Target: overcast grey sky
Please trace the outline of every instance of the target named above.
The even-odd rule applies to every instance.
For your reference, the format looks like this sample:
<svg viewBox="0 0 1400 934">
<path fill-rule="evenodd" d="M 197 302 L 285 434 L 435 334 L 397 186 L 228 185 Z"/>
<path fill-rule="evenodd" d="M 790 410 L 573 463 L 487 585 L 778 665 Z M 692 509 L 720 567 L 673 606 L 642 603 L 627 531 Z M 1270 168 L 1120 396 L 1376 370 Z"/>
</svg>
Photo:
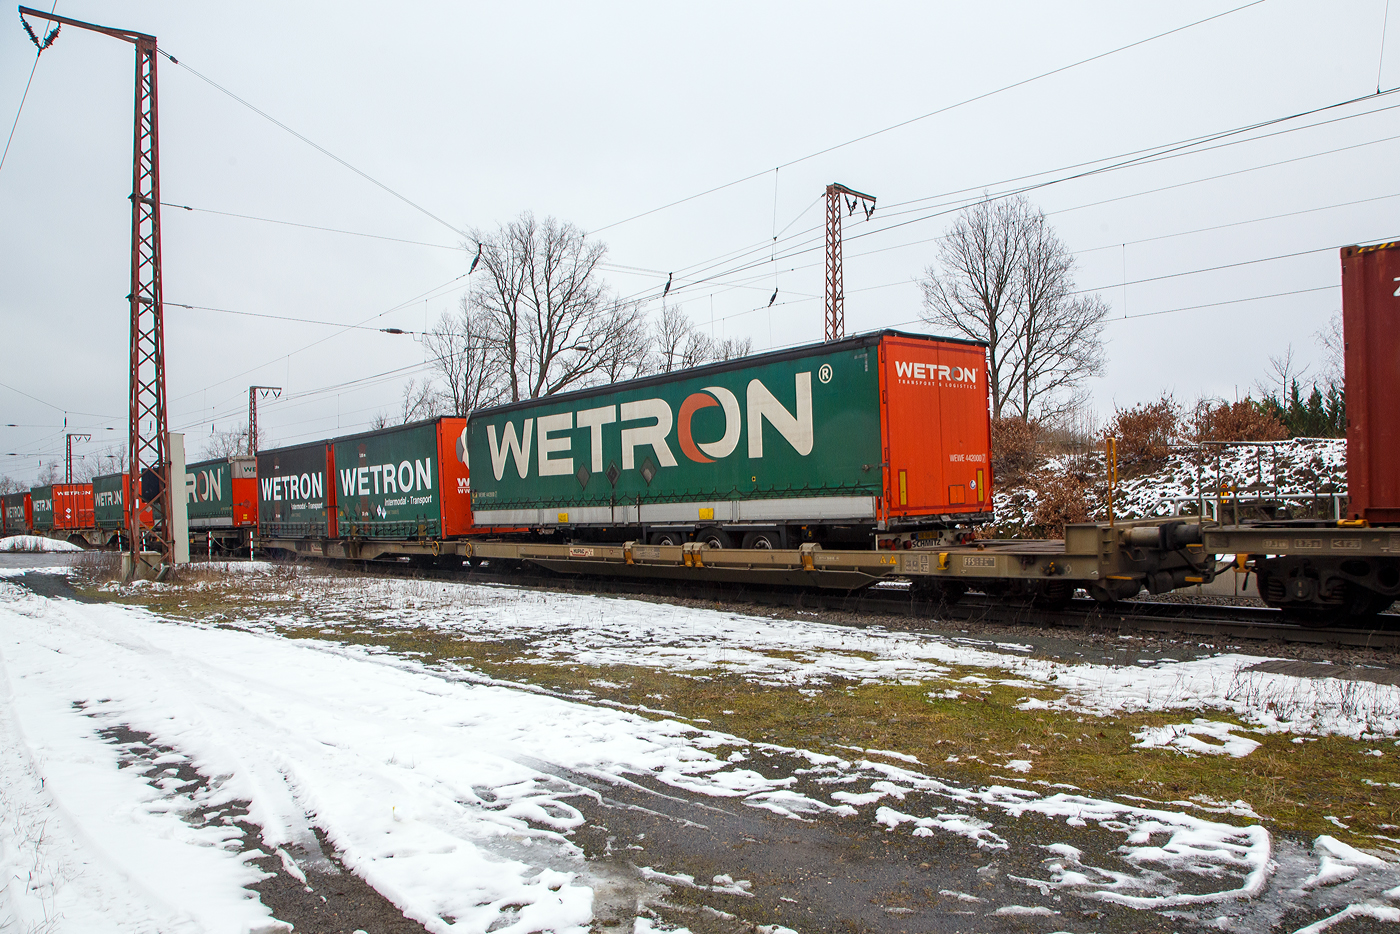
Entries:
<svg viewBox="0 0 1400 934">
<path fill-rule="evenodd" d="M 184 429 L 195 453 L 212 429 L 242 424 L 250 382 L 286 387 L 260 415 L 275 445 L 363 428 L 376 411 L 396 407 L 403 382 L 425 358 L 414 338 L 180 308 L 179 304 L 417 331 L 461 299 L 470 258 L 453 229 L 492 228 L 526 210 L 572 222 L 609 244 L 607 281 L 621 296 L 658 297 L 668 271 L 678 274 L 672 297 L 715 336 L 752 336 L 756 350 L 822 338 L 820 192 L 832 180 L 878 196 L 875 217 L 846 225 L 847 332 L 890 326 L 918 329 L 919 277 L 951 219 L 949 192 L 1000 191 L 1008 178 L 1065 179 L 1067 167 L 1323 107 L 1400 84 L 1400 3 L 1388 23 L 1392 44 L 1381 59 L 1386 0 L 1272 0 L 800 162 L 804 156 L 1018 81 L 1243 5 L 1245 0 L 1171 3 L 583 4 L 58 2 L 59 14 L 152 33 L 183 65 L 159 62 L 162 200 L 199 209 L 163 211 L 167 360 L 172 429 Z M 1179 399 L 1243 394 L 1290 343 L 1306 363 L 1320 357 L 1312 336 L 1339 307 L 1337 246 L 1399 236 L 1400 93 L 1244 135 L 1244 142 L 1050 185 L 1030 193 L 1079 259 L 1078 281 L 1111 304 L 1106 375 L 1088 384 L 1101 413 L 1173 391 Z M 67 27 L 40 60 L 0 178 L 0 383 L 0 440 L 0 472 L 26 480 L 63 451 L 63 421 L 97 436 L 89 451 L 125 438 L 133 52 L 125 43 Z M 0 133 L 8 133 L 35 58 L 14 9 L 0 16 Z M 210 86 L 186 64 L 447 221 L 428 218 Z M 211 210 L 435 244 L 416 245 L 228 217 Z M 755 173 L 757 178 L 620 225 L 615 222 Z M 784 231 L 777 264 L 760 262 L 775 231 Z M 757 246 L 760 251 L 714 265 L 706 261 Z"/>
</svg>

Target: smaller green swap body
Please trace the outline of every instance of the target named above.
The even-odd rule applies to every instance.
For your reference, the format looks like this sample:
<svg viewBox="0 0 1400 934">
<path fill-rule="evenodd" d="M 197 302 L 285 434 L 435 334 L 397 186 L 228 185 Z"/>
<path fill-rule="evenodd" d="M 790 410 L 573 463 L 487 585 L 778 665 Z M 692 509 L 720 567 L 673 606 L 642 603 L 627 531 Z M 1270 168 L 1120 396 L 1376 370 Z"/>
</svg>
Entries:
<svg viewBox="0 0 1400 934">
<path fill-rule="evenodd" d="M 333 447 L 339 535 L 349 538 L 396 539 L 438 538 L 443 535 L 438 456 L 438 422 L 432 420 L 336 439 Z"/>
<path fill-rule="evenodd" d="M 32 506 L 32 527 L 34 531 L 52 531 L 54 521 L 54 508 L 53 489 L 51 485 L 33 488 L 31 492 Z"/>
<path fill-rule="evenodd" d="M 124 512 L 124 484 L 127 474 L 119 473 L 95 477 L 93 481 L 94 511 L 96 528 L 104 530 L 119 530 L 125 528 L 126 520 Z"/>
<path fill-rule="evenodd" d="M 300 538 L 333 536 L 333 489 L 328 482 L 327 441 L 258 452 L 257 457 L 259 520 L 260 535 L 272 538 Z"/>
</svg>

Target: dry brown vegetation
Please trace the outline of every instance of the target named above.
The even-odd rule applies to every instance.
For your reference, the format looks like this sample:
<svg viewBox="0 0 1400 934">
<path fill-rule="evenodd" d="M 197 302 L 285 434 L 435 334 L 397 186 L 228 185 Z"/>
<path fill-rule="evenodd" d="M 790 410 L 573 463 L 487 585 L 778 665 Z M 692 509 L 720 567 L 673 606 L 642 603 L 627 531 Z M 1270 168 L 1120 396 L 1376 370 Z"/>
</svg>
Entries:
<svg viewBox="0 0 1400 934">
<path fill-rule="evenodd" d="M 1000 483 L 1017 483 L 1040 465 L 1042 458 L 1043 429 L 1037 421 L 1013 417 L 992 419 L 991 426 L 992 458 L 993 475 Z"/>
<path fill-rule="evenodd" d="M 1290 437 L 1290 432 L 1274 414 L 1249 398 L 1230 403 L 1223 401 L 1201 400 L 1185 424 L 1186 435 L 1194 442 L 1251 442 L 1283 440 Z"/>
<path fill-rule="evenodd" d="M 1036 494 L 1032 520 L 1035 533 L 1046 538 L 1063 538 L 1066 524 L 1090 522 L 1089 497 L 1091 479 L 1085 474 L 1073 471 L 1042 471 L 1031 478 L 1030 485 Z"/>
<path fill-rule="evenodd" d="M 1169 394 L 1165 394 L 1159 399 L 1150 403 L 1140 403 L 1128 409 L 1116 409 L 1114 416 L 1105 431 L 1105 435 L 1117 439 L 1118 460 L 1121 468 L 1128 472 L 1141 473 L 1158 468 L 1165 462 L 1180 434 L 1181 408 Z"/>
</svg>

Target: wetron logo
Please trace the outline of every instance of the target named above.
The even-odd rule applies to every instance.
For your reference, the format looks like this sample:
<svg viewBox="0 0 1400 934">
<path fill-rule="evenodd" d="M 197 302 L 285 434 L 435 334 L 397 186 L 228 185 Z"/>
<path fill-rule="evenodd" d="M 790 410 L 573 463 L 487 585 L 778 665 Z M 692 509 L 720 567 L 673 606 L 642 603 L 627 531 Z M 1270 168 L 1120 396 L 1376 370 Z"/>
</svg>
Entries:
<svg viewBox="0 0 1400 934">
<path fill-rule="evenodd" d="M 746 433 L 748 458 L 763 458 L 765 450 L 765 423 L 803 457 L 810 454 L 815 444 L 810 371 L 794 376 L 794 408 L 791 412 L 758 378 L 748 381 L 743 409 L 733 390 L 713 385 L 685 397 L 677 414 L 666 399 L 654 398 L 529 418 L 484 426 L 495 479 L 502 480 L 511 461 L 520 479 L 528 478 L 533 463 L 539 476 L 574 476 L 576 459 L 586 464 L 594 475 L 605 470 L 608 460 L 604 453 L 620 457 L 622 471 L 637 469 L 646 455 L 638 455 L 638 448 L 650 448 L 655 462 L 661 469 L 679 466 L 670 440 L 673 430 L 682 455 L 694 463 L 711 463 L 733 455 Z M 723 431 L 717 436 L 696 438 L 693 421 L 697 412 L 718 407 L 723 415 Z M 576 449 L 574 431 L 587 428 L 587 440 Z"/>
<path fill-rule="evenodd" d="M 977 369 L 968 367 L 900 361 L 895 361 L 896 373 L 898 379 L 919 383 L 943 385 L 975 385 L 978 377 Z"/>
</svg>

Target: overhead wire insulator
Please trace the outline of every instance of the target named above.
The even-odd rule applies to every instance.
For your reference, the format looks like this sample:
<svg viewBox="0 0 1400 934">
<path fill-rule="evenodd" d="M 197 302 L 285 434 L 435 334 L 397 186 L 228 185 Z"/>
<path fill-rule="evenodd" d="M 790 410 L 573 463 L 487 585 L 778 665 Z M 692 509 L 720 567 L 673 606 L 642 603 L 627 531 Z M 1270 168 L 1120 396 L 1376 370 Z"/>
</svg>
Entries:
<svg viewBox="0 0 1400 934">
<path fill-rule="evenodd" d="M 23 15 L 21 14 L 20 18 L 24 29 L 40 54 L 51 46 L 59 33 L 62 24 L 57 24 L 49 32 L 41 42 L 37 35 Z"/>
</svg>

